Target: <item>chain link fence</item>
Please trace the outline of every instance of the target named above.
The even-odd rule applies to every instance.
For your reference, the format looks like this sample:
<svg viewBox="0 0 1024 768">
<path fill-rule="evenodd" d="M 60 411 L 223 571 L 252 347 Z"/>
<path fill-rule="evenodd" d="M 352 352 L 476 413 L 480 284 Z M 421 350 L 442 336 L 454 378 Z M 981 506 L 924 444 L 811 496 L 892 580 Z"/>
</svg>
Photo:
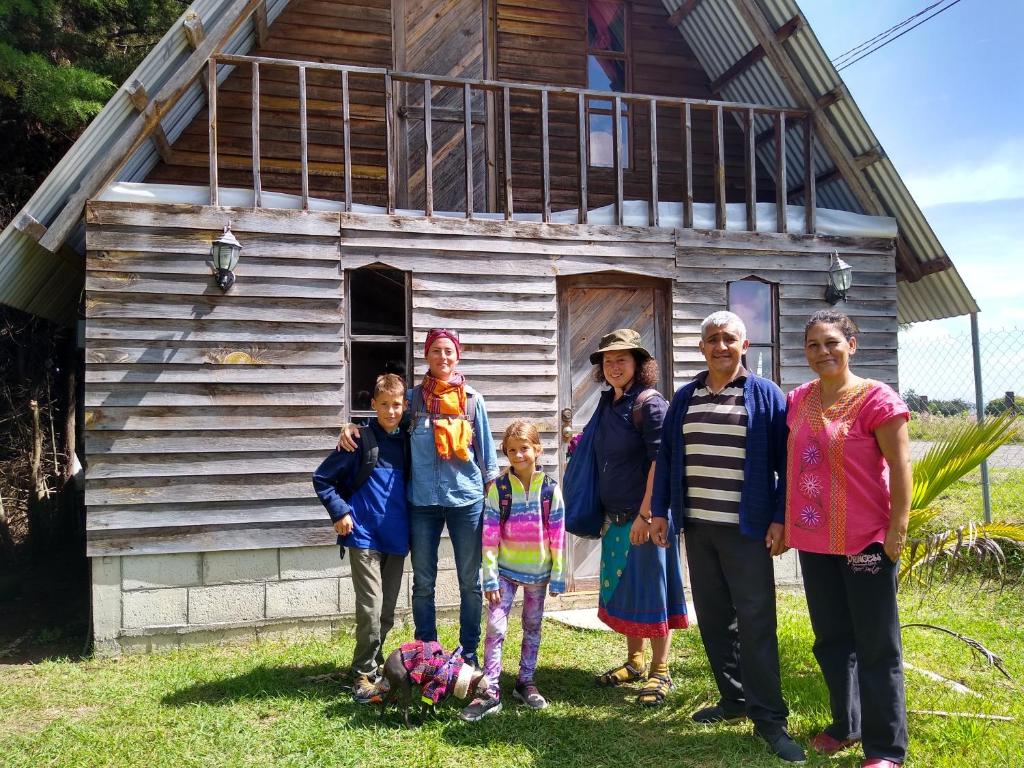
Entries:
<svg viewBox="0 0 1024 768">
<path fill-rule="evenodd" d="M 978 415 L 971 331 L 951 333 L 923 324 L 900 331 L 899 337 L 899 380 L 901 393 L 912 412 L 910 430 L 912 453 L 915 458 L 922 456 L 934 442 L 942 439 L 966 422 L 974 422 Z M 952 525 L 984 520 L 984 503 L 986 480 L 992 520 L 1024 522 L 1024 434 L 1011 443 L 997 450 L 987 461 L 987 472 L 976 470 L 954 485 L 940 502 L 943 522 Z M 979 332 L 979 348 L 983 416 L 994 416 L 1010 410 L 1024 415 L 1024 329 L 1004 329 Z"/>
</svg>

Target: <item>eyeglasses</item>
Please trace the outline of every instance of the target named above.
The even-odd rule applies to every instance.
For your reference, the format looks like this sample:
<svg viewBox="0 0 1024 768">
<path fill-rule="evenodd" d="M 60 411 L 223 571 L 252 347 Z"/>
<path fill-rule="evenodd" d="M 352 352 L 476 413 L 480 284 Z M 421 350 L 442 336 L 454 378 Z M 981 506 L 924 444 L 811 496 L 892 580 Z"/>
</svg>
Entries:
<svg viewBox="0 0 1024 768">
<path fill-rule="evenodd" d="M 446 328 L 430 328 L 427 333 L 428 337 L 437 334 L 449 335 L 455 339 L 453 340 L 459 341 L 459 332 L 455 330 Z"/>
</svg>

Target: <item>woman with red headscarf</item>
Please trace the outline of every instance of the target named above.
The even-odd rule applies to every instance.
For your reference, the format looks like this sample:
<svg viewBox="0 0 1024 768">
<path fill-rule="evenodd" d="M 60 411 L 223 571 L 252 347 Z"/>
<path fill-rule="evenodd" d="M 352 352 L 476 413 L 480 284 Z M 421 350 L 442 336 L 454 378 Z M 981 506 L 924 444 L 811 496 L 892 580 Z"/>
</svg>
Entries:
<svg viewBox="0 0 1024 768">
<path fill-rule="evenodd" d="M 410 547 L 413 572 L 413 615 L 416 639 L 426 641 L 437 640 L 435 596 L 439 546 L 443 527 L 447 526 L 452 545 L 460 590 L 460 640 L 463 658 L 476 667 L 482 613 L 481 566 L 482 514 L 485 487 L 498 476 L 497 459 L 483 397 L 467 384 L 457 365 L 462 353 L 458 332 L 444 328 L 430 329 L 423 349 L 428 369 L 421 383 L 408 391 L 411 443 L 411 474 L 407 484 L 411 538 Z M 354 428 L 344 429 L 338 446 L 354 451 Z"/>
</svg>

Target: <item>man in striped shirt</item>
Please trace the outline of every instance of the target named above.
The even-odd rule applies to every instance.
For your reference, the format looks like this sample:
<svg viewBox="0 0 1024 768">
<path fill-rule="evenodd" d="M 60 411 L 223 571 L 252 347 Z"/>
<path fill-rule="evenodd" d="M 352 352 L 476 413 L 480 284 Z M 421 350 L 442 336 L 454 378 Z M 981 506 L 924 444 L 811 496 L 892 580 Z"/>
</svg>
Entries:
<svg viewBox="0 0 1024 768">
<path fill-rule="evenodd" d="M 778 653 L 773 556 L 783 553 L 786 449 L 785 397 L 774 383 L 746 370 L 741 361 L 749 345 L 743 320 L 731 312 L 715 312 L 702 322 L 700 348 L 708 367 L 676 393 L 666 415 L 654 481 L 651 537 L 664 547 L 670 508 L 680 530 L 684 530 L 690 581 L 702 640 L 721 695 L 718 703 L 700 710 L 692 716 L 697 723 L 731 722 L 749 718 L 777 756 L 788 762 L 804 762 L 805 754 L 786 731 L 788 711 L 782 695 Z"/>
</svg>

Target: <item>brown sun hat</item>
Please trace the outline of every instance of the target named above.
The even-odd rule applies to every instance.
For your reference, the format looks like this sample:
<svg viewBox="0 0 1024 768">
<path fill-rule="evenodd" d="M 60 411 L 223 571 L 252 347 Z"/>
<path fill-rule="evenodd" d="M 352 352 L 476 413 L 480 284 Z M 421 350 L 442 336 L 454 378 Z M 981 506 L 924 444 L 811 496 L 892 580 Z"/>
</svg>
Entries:
<svg viewBox="0 0 1024 768">
<path fill-rule="evenodd" d="M 602 337 L 597 350 L 590 355 L 590 362 L 595 365 L 600 364 L 604 353 L 608 351 L 635 350 L 639 352 L 644 359 L 653 357 L 643 346 L 640 334 L 632 329 L 625 328 L 616 330 Z"/>
</svg>

